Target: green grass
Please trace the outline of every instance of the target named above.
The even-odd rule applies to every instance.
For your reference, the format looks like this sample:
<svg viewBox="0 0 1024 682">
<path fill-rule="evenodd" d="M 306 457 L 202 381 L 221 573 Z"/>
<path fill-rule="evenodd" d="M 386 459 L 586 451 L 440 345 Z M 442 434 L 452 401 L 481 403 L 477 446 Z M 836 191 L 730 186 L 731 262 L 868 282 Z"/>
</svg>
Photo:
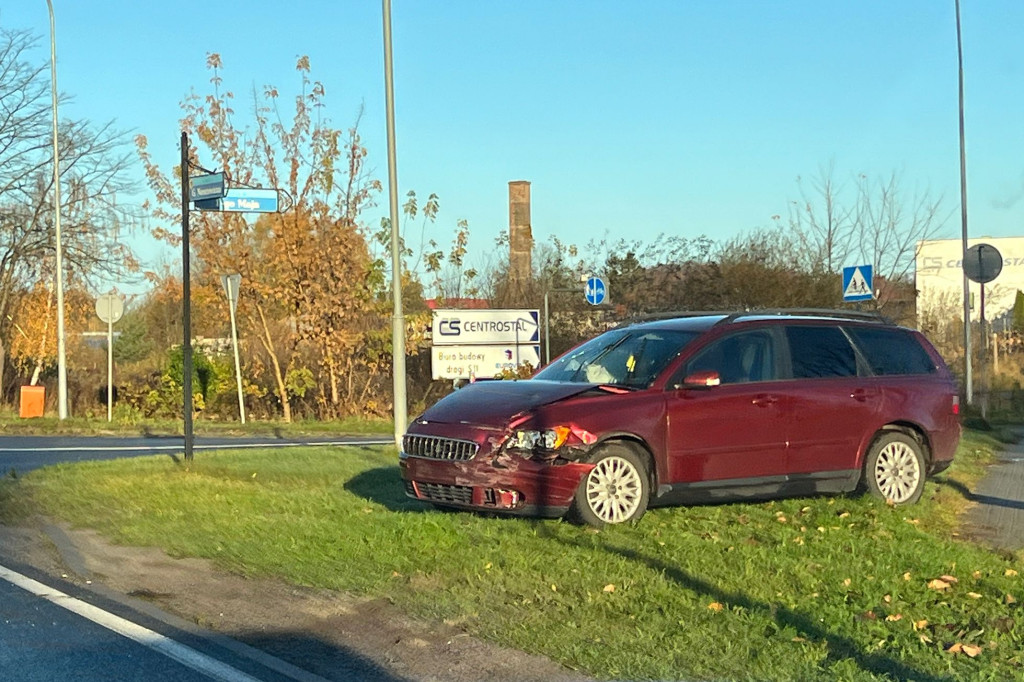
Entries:
<svg viewBox="0 0 1024 682">
<path fill-rule="evenodd" d="M 149 434 L 183 435 L 184 419 L 138 419 L 115 412 L 113 421 L 108 422 L 105 417 L 99 418 L 76 417 L 60 420 L 55 416 L 26 419 L 19 418 L 16 413 L 0 412 L 0 435 L 98 435 L 103 434 L 130 435 Z M 392 421 L 348 418 L 342 420 L 324 421 L 307 420 L 291 422 L 250 420 L 244 425 L 236 421 L 223 422 L 197 418 L 194 422 L 194 433 L 198 435 L 269 435 L 298 436 L 314 434 L 393 434 L 394 427 Z"/>
<path fill-rule="evenodd" d="M 966 503 L 962 490 L 971 487 L 998 444 L 991 436 L 968 433 L 953 470 L 928 485 L 923 502 L 910 508 L 893 508 L 867 497 L 826 496 L 761 503 L 655 509 L 637 524 L 598 531 L 562 523 L 440 512 L 404 498 L 393 448 L 306 449 L 200 454 L 189 468 L 159 457 L 52 467 L 0 483 L 0 519 L 12 522 L 38 511 L 98 530 L 119 543 L 164 547 L 171 555 L 207 557 L 226 569 L 250 576 L 279 576 L 296 583 L 388 599 L 414 615 L 456 623 L 470 633 L 551 658 L 594 675 L 611 679 L 836 680 L 1004 680 L 1024 678 L 1024 582 L 1021 557 L 990 551 L 955 538 L 956 514 Z M 934 589 L 943 575 L 948 589 Z"/>
</svg>

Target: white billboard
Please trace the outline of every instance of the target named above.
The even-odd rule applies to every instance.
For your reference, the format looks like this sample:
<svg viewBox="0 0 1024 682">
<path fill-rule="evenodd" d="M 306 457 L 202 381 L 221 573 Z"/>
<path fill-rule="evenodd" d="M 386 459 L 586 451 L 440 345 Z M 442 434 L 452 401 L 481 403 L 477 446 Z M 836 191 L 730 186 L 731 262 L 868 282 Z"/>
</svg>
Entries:
<svg viewBox="0 0 1024 682">
<path fill-rule="evenodd" d="M 940 312 L 963 319 L 963 242 L 959 239 L 922 241 L 918 243 L 916 270 L 917 307 L 919 316 L 929 312 Z M 985 318 L 992 321 L 1012 309 L 1018 289 L 1024 291 L 1024 237 L 988 238 L 968 239 L 968 247 L 983 243 L 996 247 L 1003 259 L 1003 268 L 997 279 L 985 285 Z M 972 319 L 976 318 L 979 312 L 981 285 L 971 282 L 970 287 L 973 303 Z"/>
<path fill-rule="evenodd" d="M 433 346 L 448 345 L 522 345 L 539 344 L 540 336 L 539 310 L 503 309 L 439 309 L 432 312 L 432 342 Z"/>
<path fill-rule="evenodd" d="M 431 348 L 433 379 L 452 379 L 493 378 L 504 370 L 514 371 L 520 364 L 529 363 L 534 369 L 540 365 L 540 345 L 498 345 L 452 346 L 442 345 Z"/>
</svg>

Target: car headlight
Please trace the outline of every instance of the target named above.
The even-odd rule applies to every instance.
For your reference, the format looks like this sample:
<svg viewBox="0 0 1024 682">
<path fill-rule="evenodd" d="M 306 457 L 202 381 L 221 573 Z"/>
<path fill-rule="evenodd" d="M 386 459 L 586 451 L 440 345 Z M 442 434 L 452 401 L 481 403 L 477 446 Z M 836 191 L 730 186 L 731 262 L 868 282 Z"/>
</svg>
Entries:
<svg viewBox="0 0 1024 682">
<path fill-rule="evenodd" d="M 510 436 L 505 447 L 509 449 L 523 451 L 527 453 L 554 453 L 567 444 L 571 446 L 591 445 L 597 440 L 596 436 L 585 430 L 574 426 L 562 425 L 542 430 L 516 430 Z"/>
</svg>

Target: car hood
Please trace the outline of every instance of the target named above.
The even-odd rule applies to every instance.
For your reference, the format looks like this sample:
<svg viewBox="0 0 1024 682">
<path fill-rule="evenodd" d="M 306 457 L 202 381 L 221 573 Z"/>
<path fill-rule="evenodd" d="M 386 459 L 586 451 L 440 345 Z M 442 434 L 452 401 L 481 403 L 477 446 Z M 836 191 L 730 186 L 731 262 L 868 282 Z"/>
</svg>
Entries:
<svg viewBox="0 0 1024 682">
<path fill-rule="evenodd" d="M 517 381 L 485 381 L 469 384 L 443 398 L 423 413 L 416 421 L 432 423 L 461 423 L 483 425 L 495 427 L 502 426 L 513 416 L 541 405 L 547 404 L 589 391 L 596 387 L 592 384 L 567 383 L 538 380 L 521 380 Z"/>
</svg>

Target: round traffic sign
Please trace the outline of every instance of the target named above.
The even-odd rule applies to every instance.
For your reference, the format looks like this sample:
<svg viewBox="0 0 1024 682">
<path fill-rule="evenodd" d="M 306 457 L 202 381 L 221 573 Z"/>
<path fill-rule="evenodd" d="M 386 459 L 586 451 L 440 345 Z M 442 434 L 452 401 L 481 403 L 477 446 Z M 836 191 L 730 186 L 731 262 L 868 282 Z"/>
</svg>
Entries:
<svg viewBox="0 0 1024 682">
<path fill-rule="evenodd" d="M 593 305 L 597 305 L 603 302 L 606 296 L 606 289 L 605 284 L 600 277 L 591 277 L 587 280 L 584 293 L 587 302 Z"/>
<path fill-rule="evenodd" d="M 96 301 L 96 313 L 103 322 L 110 324 L 118 322 L 122 317 L 124 310 L 122 298 L 118 295 L 113 293 L 107 293 L 99 296 Z"/>
<path fill-rule="evenodd" d="M 974 245 L 967 250 L 963 266 L 964 271 L 969 280 L 983 284 L 995 280 L 1001 272 L 1003 265 L 1003 259 L 999 251 L 992 245 L 983 243 Z"/>
</svg>

